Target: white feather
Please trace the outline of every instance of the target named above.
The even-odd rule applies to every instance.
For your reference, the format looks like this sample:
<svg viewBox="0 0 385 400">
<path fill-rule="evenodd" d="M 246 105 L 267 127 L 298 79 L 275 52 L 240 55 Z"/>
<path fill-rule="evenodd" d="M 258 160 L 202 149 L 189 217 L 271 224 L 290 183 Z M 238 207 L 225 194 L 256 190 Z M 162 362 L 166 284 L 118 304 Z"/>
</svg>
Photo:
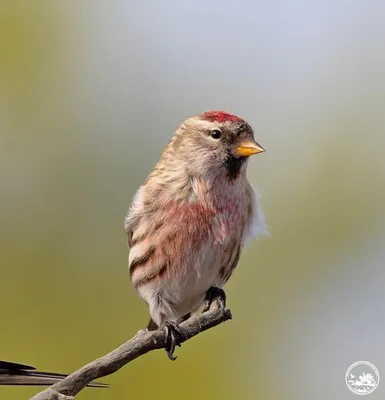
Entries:
<svg viewBox="0 0 385 400">
<path fill-rule="evenodd" d="M 266 224 L 265 218 L 259 201 L 260 197 L 258 190 L 254 187 L 252 187 L 253 191 L 252 196 L 253 194 L 253 213 L 252 217 L 248 226 L 245 230 L 243 237 L 243 245 L 247 244 L 252 240 L 257 238 L 261 236 L 265 236 L 269 237 L 270 233 L 267 225 Z"/>
</svg>

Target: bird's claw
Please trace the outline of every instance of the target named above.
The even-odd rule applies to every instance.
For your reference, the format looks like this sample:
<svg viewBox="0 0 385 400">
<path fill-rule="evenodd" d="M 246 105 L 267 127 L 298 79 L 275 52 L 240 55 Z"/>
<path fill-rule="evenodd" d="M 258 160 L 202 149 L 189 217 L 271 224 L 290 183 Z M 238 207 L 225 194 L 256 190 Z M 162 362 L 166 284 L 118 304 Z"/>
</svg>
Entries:
<svg viewBox="0 0 385 400">
<path fill-rule="evenodd" d="M 226 294 L 224 290 L 220 288 L 216 287 L 212 287 L 207 291 L 206 295 L 203 312 L 205 312 L 209 310 L 213 302 L 216 301 L 223 315 L 223 321 L 226 321 L 226 312 L 227 314 L 226 307 Z"/>
<path fill-rule="evenodd" d="M 181 346 L 182 334 L 178 325 L 174 322 L 169 321 L 165 321 L 161 326 L 165 334 L 167 345 L 165 349 L 169 359 L 173 361 L 177 359 L 177 357 L 173 356 L 176 346 Z"/>
</svg>

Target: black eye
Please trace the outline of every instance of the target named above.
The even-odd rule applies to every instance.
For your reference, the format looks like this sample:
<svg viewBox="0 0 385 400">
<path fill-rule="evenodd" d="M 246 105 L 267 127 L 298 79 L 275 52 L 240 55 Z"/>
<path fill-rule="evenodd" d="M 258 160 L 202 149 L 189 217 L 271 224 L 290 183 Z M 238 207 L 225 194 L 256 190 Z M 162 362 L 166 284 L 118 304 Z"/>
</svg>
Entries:
<svg viewBox="0 0 385 400">
<path fill-rule="evenodd" d="M 223 133 L 219 130 L 214 130 L 212 131 L 211 132 L 211 137 L 214 139 L 220 139 L 220 138 L 222 134 Z"/>
</svg>

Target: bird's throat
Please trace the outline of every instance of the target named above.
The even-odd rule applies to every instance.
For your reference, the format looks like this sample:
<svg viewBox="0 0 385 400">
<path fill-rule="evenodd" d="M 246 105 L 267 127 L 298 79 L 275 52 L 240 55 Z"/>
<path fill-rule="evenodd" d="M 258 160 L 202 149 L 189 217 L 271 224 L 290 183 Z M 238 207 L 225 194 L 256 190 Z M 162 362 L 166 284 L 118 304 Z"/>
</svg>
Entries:
<svg viewBox="0 0 385 400">
<path fill-rule="evenodd" d="M 232 180 L 237 178 L 240 175 L 242 167 L 245 163 L 247 159 L 246 157 L 237 157 L 229 156 L 227 160 L 226 160 L 224 164 L 227 170 L 228 174 L 228 178 Z"/>
</svg>

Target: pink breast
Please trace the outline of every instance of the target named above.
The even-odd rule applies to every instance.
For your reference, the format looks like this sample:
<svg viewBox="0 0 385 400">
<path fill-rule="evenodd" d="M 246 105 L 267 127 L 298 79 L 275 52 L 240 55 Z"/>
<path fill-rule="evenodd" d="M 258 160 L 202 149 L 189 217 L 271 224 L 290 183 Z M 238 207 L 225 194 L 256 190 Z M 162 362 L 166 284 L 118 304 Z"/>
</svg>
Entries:
<svg viewBox="0 0 385 400">
<path fill-rule="evenodd" d="M 223 198 L 215 204 L 216 212 L 217 210 L 216 216 L 218 223 L 218 228 L 215 233 L 216 242 L 223 243 L 227 240 L 228 242 L 239 236 L 241 230 L 243 230 L 243 217 L 240 211 L 240 207 L 238 202 L 236 198 Z"/>
</svg>

